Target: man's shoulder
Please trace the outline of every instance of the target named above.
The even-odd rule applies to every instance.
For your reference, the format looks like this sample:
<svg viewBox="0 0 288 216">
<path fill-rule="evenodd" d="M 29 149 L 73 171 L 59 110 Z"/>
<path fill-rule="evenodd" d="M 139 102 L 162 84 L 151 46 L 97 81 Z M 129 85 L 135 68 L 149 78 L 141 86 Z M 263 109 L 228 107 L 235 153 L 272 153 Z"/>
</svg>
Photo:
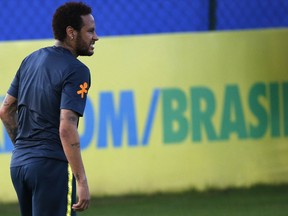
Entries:
<svg viewBox="0 0 288 216">
<path fill-rule="evenodd" d="M 30 60 L 37 59 L 41 58 L 43 55 L 48 55 L 46 54 L 51 53 L 51 51 L 50 47 L 44 47 L 42 48 L 41 48 L 32 52 L 28 55 L 26 57 L 24 60 L 24 62 L 30 59 Z"/>
</svg>

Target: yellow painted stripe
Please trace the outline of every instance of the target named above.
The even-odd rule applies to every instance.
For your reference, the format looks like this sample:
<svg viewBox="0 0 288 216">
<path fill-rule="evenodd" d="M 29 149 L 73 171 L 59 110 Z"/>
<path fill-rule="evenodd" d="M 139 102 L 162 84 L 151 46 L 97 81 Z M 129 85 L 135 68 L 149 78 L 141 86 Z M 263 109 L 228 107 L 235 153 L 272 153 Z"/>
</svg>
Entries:
<svg viewBox="0 0 288 216">
<path fill-rule="evenodd" d="M 71 216 L 71 212 L 72 196 L 72 182 L 73 176 L 71 168 L 69 164 L 68 165 L 68 187 L 67 202 L 67 209 L 66 216 Z"/>
</svg>

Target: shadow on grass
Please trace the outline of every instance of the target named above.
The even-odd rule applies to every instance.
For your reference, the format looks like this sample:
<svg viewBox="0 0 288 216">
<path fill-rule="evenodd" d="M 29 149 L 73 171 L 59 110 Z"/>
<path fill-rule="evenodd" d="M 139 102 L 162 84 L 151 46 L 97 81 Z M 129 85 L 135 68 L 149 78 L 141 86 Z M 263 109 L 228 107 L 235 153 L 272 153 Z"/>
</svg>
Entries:
<svg viewBox="0 0 288 216">
<path fill-rule="evenodd" d="M 287 216 L 288 208 L 288 184 L 284 185 L 276 185 L 272 186 L 260 185 L 254 186 L 250 188 L 231 188 L 222 190 L 212 189 L 201 192 L 195 190 L 191 190 L 180 193 L 160 193 L 152 195 L 130 195 L 115 197 L 96 197 L 92 198 L 90 207 L 87 211 L 77 214 L 81 216 L 125 216 L 163 216 L 184 216 L 188 215 L 203 216 L 244 216 Z M 17 204 L 0 204 L 1 216 L 13 216 L 20 215 Z"/>
</svg>

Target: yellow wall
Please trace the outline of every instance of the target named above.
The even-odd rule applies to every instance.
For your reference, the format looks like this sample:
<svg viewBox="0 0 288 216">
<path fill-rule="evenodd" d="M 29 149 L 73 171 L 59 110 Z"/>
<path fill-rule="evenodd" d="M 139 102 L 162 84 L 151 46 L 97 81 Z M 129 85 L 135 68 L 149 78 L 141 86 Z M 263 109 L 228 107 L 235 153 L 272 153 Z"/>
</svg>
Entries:
<svg viewBox="0 0 288 216">
<path fill-rule="evenodd" d="M 288 129 L 288 60 L 287 30 L 277 30 L 183 34 L 101 38 L 96 47 L 95 56 L 80 58 L 90 68 L 92 75 L 92 87 L 89 93 L 89 99 L 85 116 L 81 122 L 80 129 L 82 140 L 82 151 L 92 194 L 98 195 L 134 193 L 138 192 L 151 193 L 159 191 L 178 191 L 193 188 L 203 190 L 209 187 L 223 188 L 233 186 L 248 186 L 259 183 L 279 183 L 288 182 L 288 147 L 287 143 Z M 31 41 L 0 43 L 0 97 L 4 95 L 22 59 L 31 52 L 43 46 L 53 45 L 53 41 Z M 9 144 L 4 137 L 2 125 L 0 131 L 0 186 L 0 201 L 8 201 L 17 199 L 9 178 L 9 162 L 11 155 Z"/>
</svg>

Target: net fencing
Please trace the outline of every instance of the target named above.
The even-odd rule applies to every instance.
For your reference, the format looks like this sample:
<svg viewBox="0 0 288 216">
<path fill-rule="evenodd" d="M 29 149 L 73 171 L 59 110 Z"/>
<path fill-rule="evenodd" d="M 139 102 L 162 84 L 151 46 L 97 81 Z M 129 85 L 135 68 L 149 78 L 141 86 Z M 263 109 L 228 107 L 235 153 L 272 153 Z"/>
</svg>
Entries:
<svg viewBox="0 0 288 216">
<path fill-rule="evenodd" d="M 93 8 L 93 14 L 97 23 L 97 33 L 101 36 L 147 34 L 179 32 L 194 32 L 214 30 L 233 30 L 263 28 L 275 28 L 288 26 L 288 0 L 186 0 L 115 0 L 83 0 Z M 65 0 L 57 0 L 53 1 L 47 0 L 1 0 L 0 3 L 1 10 L 0 15 L 0 25 L 1 29 L 0 40 L 46 39 L 47 38 L 53 38 L 51 27 L 51 20 L 54 12 L 57 7 L 66 2 Z"/>
</svg>

